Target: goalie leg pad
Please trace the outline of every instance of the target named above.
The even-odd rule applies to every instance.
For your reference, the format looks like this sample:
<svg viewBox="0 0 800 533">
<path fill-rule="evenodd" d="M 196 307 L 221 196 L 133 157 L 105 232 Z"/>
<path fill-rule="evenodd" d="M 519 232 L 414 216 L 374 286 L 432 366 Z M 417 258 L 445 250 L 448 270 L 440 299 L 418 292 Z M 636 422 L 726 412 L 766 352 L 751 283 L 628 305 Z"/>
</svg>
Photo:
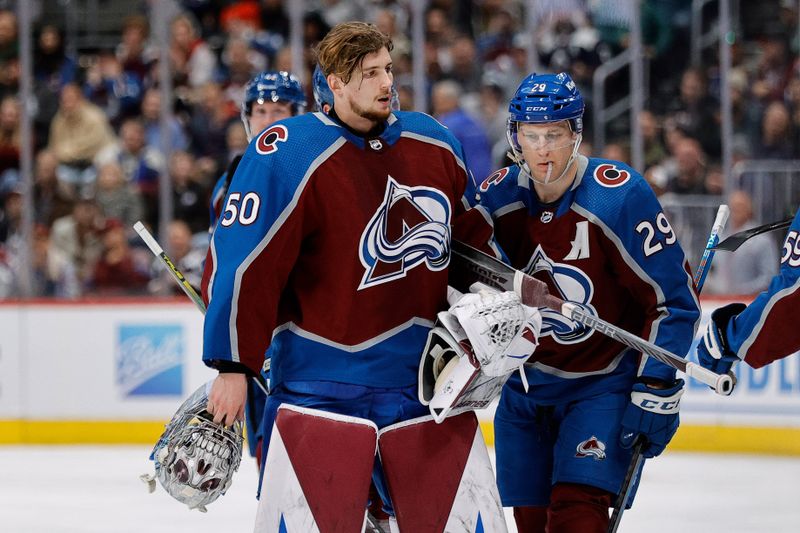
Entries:
<svg viewBox="0 0 800 533">
<path fill-rule="evenodd" d="M 446 531 L 502 533 L 507 531 L 491 464 L 475 414 L 470 411 L 450 417 L 438 424 L 429 416 L 413 419 L 383 428 L 379 433 L 378 445 L 380 458 L 400 531 L 441 533 Z"/>
<path fill-rule="evenodd" d="M 370 420 L 284 404 L 279 408 L 273 427 L 265 462 L 255 526 L 255 533 L 276 533 L 280 531 L 327 532 L 349 533 L 364 530 L 369 489 L 375 457 L 378 427 Z"/>
</svg>

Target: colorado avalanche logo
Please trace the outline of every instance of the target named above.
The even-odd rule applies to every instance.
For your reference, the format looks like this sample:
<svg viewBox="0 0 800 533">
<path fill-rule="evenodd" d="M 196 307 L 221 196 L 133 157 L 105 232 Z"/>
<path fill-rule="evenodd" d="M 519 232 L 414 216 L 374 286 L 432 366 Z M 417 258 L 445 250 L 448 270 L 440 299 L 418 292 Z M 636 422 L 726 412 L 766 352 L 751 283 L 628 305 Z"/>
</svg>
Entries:
<svg viewBox="0 0 800 533">
<path fill-rule="evenodd" d="M 594 291 L 592 282 L 583 271 L 570 265 L 552 261 L 538 245 L 524 270 L 528 274 L 542 280 L 546 280 L 552 293 L 566 301 L 580 306 L 583 311 L 597 317 L 596 309 L 590 304 Z M 547 309 L 541 309 L 542 321 L 540 336 L 550 335 L 558 344 L 573 344 L 583 341 L 591 335 L 594 331 L 579 323 L 567 318 L 555 311 Z"/>
<path fill-rule="evenodd" d="M 495 184 L 499 184 L 506 176 L 510 170 L 507 168 L 503 168 L 493 173 L 484 180 L 479 187 L 480 192 L 486 192 L 489 188 L 491 186 Z"/>
<path fill-rule="evenodd" d="M 384 199 L 362 234 L 360 241 L 360 259 L 366 270 L 358 290 L 404 277 L 409 270 L 424 263 L 430 269 L 436 271 L 444 269 L 449 264 L 450 248 L 450 223 L 452 211 L 448 198 L 439 190 L 428 187 L 405 187 L 388 175 L 387 186 Z"/>
<path fill-rule="evenodd" d="M 580 443 L 576 448 L 576 453 L 575 457 L 592 457 L 594 460 L 599 461 L 604 460 L 606 456 L 605 450 L 606 446 L 603 442 L 598 440 L 594 435 L 590 438 Z"/>
<path fill-rule="evenodd" d="M 595 179 L 602 185 L 608 187 L 619 187 L 628 181 L 631 176 L 627 170 L 621 169 L 613 164 L 601 164 L 595 169 L 594 174 Z"/>
<path fill-rule="evenodd" d="M 263 155 L 268 155 L 278 150 L 277 142 L 286 142 L 288 135 L 288 131 L 286 127 L 280 124 L 271 127 L 262 132 L 256 140 L 256 148 L 257 152 Z"/>
</svg>

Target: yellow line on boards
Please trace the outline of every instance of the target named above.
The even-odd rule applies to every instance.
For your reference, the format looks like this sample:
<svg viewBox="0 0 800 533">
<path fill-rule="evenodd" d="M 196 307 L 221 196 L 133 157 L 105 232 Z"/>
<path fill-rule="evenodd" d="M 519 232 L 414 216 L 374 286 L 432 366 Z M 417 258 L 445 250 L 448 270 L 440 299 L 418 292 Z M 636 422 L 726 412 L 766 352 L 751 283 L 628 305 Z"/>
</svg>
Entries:
<svg viewBox="0 0 800 533">
<path fill-rule="evenodd" d="M 0 445 L 41 444 L 141 444 L 154 445 L 163 431 L 166 421 L 139 420 L 131 421 L 42 420 L 0 420 Z M 800 455 L 800 428 L 742 427 L 682 425 L 667 449 L 671 451 L 717 452 L 728 453 L 754 453 L 780 455 Z M 487 446 L 494 446 L 494 434 L 492 422 L 483 421 L 479 423 Z"/>
</svg>

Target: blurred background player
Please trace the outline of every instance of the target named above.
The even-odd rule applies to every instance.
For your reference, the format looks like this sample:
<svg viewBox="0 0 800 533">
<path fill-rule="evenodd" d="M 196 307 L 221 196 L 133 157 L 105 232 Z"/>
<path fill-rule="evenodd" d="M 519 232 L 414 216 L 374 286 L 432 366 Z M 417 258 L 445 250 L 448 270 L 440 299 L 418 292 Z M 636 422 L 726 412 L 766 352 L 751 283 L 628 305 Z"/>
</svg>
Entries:
<svg viewBox="0 0 800 533">
<path fill-rule="evenodd" d="M 255 76 L 245 87 L 245 98 L 241 105 L 241 118 L 249 142 L 253 137 L 275 122 L 305 112 L 306 102 L 304 89 L 295 76 L 283 71 L 266 71 Z M 232 160 L 227 169 L 217 181 L 211 195 L 210 218 L 210 230 L 212 234 L 221 213 L 221 208 L 231 180 L 242 156 L 238 155 Z"/>
<path fill-rule="evenodd" d="M 700 314 L 685 256 L 650 187 L 636 171 L 621 162 L 579 156 L 584 102 L 571 77 L 564 73 L 527 76 L 510 102 L 507 135 L 515 165 L 494 172 L 479 186 L 480 203 L 458 222 L 456 237 L 493 247 L 509 264 L 548 283 L 550 292 L 590 313 L 676 353 L 687 353 Z M 637 438 L 645 438 L 644 457 L 660 455 L 679 425 L 678 407 L 684 381 L 675 379 L 675 371 L 661 363 L 634 356 L 621 344 L 569 320 L 554 311 L 542 310 L 543 321 L 539 347 L 526 366 L 530 393 L 525 392 L 519 376 L 513 375 L 504 389 L 494 418 L 498 484 L 504 506 L 513 506 L 519 532 L 602 533 L 609 527 L 609 507 L 620 488 L 632 455 L 629 449 Z"/>
<path fill-rule="evenodd" d="M 245 98 L 241 105 L 241 118 L 249 142 L 253 137 L 275 122 L 304 112 L 306 105 L 305 93 L 299 81 L 292 75 L 286 72 L 267 71 L 256 75 L 245 87 Z M 261 465 L 261 451 L 263 436 L 263 429 L 261 425 L 266 399 L 266 392 L 252 380 L 248 380 L 248 389 L 245 413 L 247 441 L 250 453 Z M 210 206 L 210 235 L 214 232 L 232 178 L 242 158 L 241 154 L 234 157 L 227 169 L 218 180 L 212 192 Z"/>
<path fill-rule="evenodd" d="M 784 242 L 780 264 L 780 271 L 771 281 L 768 288 L 757 296 L 751 304 L 733 303 L 719 308 L 713 312 L 697 349 L 699 362 L 705 367 L 719 373 L 727 373 L 737 361 L 743 361 L 753 368 L 759 368 L 800 351 L 800 330 L 791 324 L 800 303 L 800 209 L 794 219 Z"/>
</svg>

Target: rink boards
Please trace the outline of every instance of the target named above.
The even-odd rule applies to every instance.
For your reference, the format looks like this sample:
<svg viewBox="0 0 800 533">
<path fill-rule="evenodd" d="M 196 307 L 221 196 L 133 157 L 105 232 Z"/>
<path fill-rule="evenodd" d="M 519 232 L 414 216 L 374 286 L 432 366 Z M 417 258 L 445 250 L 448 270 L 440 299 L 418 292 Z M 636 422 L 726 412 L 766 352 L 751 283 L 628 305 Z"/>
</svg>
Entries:
<svg viewBox="0 0 800 533">
<path fill-rule="evenodd" d="M 0 304 L 0 444 L 43 443 L 153 443 L 183 398 L 215 374 L 201 363 L 202 317 L 195 307 L 181 300 L 124 300 L 107 302 Z M 682 426 L 673 443 L 671 449 L 789 454 L 800 455 L 800 357 L 792 356 L 763 369 L 739 368 L 737 389 L 730 398 L 720 398 L 700 383 L 690 382 L 682 403 Z M 485 438 L 492 443 L 491 409 L 480 413 Z M 712 309 L 730 300 L 703 300 L 704 320 Z"/>
</svg>

